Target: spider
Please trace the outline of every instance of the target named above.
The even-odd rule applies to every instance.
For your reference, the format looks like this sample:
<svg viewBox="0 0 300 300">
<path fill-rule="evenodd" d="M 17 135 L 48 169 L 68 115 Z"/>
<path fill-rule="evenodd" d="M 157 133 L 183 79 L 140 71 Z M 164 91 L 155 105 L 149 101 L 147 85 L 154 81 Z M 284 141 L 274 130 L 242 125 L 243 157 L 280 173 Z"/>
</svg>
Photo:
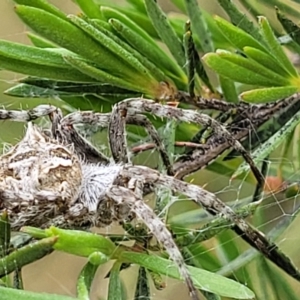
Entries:
<svg viewBox="0 0 300 300">
<path fill-rule="evenodd" d="M 17 230 L 25 224 L 44 228 L 52 225 L 68 228 L 91 226 L 107 226 L 115 220 L 120 221 L 125 220 L 129 217 L 136 216 L 144 222 L 150 231 L 164 247 L 177 266 L 181 275 L 187 286 L 192 299 L 199 299 L 196 290 L 181 253 L 164 223 L 147 205 L 142 199 L 145 186 L 152 188 L 158 186 L 166 187 L 194 201 L 213 214 L 220 214 L 235 224 L 237 232 L 245 237 L 248 242 L 281 267 L 285 262 L 280 261 L 277 247 L 268 241 L 262 233 L 253 228 L 213 194 L 195 185 L 187 183 L 176 178 L 165 150 L 154 127 L 142 113 L 150 113 L 162 117 L 173 118 L 185 122 L 192 122 L 211 127 L 217 136 L 228 141 L 233 148 L 241 153 L 250 166 L 258 181 L 263 181 L 263 176 L 254 164 L 251 158 L 238 141 L 234 140 L 223 126 L 205 114 L 161 104 L 151 100 L 139 98 L 133 98 L 122 101 L 114 106 L 111 113 L 104 114 L 87 111 L 72 113 L 64 117 L 59 109 L 50 105 L 41 105 L 29 111 L 14 111 L 0 110 L 0 119 L 11 119 L 17 121 L 29 121 L 27 130 L 23 139 L 5 154 L 0 157 L 0 211 L 9 211 L 12 229 Z M 170 175 L 166 175 L 148 167 L 132 164 L 127 150 L 125 126 L 127 122 L 144 126 L 155 142 Z M 78 134 L 73 125 L 79 123 L 97 124 L 108 129 L 109 140 L 113 161 L 106 157 Z M 48 115 L 53 125 L 50 131 L 43 130 L 30 122 L 39 117 Z M 287 272 L 299 280 L 300 276 L 298 272 L 292 265 Z"/>
</svg>

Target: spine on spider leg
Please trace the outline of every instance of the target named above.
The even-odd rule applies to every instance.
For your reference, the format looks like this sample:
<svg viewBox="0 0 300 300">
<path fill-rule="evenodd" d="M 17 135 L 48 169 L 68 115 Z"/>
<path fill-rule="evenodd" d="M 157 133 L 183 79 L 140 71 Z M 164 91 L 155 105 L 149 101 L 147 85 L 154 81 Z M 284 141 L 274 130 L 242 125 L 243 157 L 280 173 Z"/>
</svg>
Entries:
<svg viewBox="0 0 300 300">
<path fill-rule="evenodd" d="M 108 191 L 107 196 L 114 201 L 119 204 L 127 204 L 131 209 L 147 226 L 160 243 L 163 245 L 170 257 L 174 262 L 178 268 L 180 274 L 185 281 L 187 285 L 190 295 L 193 300 L 199 300 L 196 289 L 191 278 L 182 256 L 170 233 L 163 222 L 159 219 L 149 207 L 130 190 L 126 188 L 119 186 L 114 186 Z M 125 176 L 130 178 L 132 176 Z"/>
</svg>

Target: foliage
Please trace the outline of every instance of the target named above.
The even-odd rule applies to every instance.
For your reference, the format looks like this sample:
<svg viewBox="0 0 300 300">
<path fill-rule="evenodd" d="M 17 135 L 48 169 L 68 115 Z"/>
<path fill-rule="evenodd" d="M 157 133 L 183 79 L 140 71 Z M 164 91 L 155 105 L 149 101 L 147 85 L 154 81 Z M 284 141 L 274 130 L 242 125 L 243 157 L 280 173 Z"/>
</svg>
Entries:
<svg viewBox="0 0 300 300">
<path fill-rule="evenodd" d="M 210 98 L 223 96 L 228 102 L 237 102 L 241 99 L 253 103 L 263 103 L 287 97 L 300 91 L 300 76 L 281 45 L 284 39 L 286 48 L 300 56 L 300 28 L 292 21 L 292 17 L 300 17 L 296 9 L 278 1 L 261 1 L 268 5 L 276 5 L 283 11 L 276 9 L 278 19 L 287 33 L 282 39 L 266 17 L 260 16 L 257 22 L 237 9 L 231 1 L 219 0 L 219 4 L 226 12 L 231 22 L 217 16 L 213 17 L 201 8 L 196 1 L 172 0 L 181 12 L 175 15 L 166 15 L 154 0 L 128 0 L 127 6 L 122 7 L 105 4 L 98 0 L 75 1 L 83 13 L 68 16 L 44 0 L 16 0 L 15 13 L 34 31 L 27 34 L 34 46 L 27 46 L 0 39 L 0 68 L 27 75 L 20 83 L 5 92 L 9 95 L 17 97 L 58 98 L 77 109 L 92 109 L 105 112 L 110 110 L 113 104 L 126 98 L 143 95 L 163 102 L 175 98 L 180 90 Z M 252 248 L 244 252 L 228 229 L 233 225 L 220 216 L 210 221 L 202 209 L 184 210 L 177 214 L 165 216 L 190 266 L 190 272 L 198 288 L 215 300 L 219 296 L 240 299 L 251 299 L 254 291 L 258 298 L 265 292 L 252 279 L 257 272 L 248 264 L 253 261 L 258 264 L 258 272 L 277 294 L 274 299 L 297 299 L 297 295 L 279 271 L 271 266 Z M 37 239 L 34 243 L 14 251 L 9 246 L 19 247 L 15 239 L 11 238 L 7 215 L 2 215 L 0 238 L 3 257 L 0 264 L 0 276 L 8 274 L 46 255 L 54 249 L 87 258 L 87 262 L 78 278 L 77 285 L 77 299 L 88 299 L 91 286 L 97 268 L 110 260 L 115 260 L 110 273 L 109 299 L 120 299 L 124 297 L 119 275 L 124 264 L 138 264 L 154 277 L 160 273 L 178 279 L 179 275 L 171 262 L 150 248 L 139 253 L 118 243 L 126 238 L 144 246 L 146 241 L 128 230 L 126 235 L 105 237 L 81 231 L 67 231 L 56 228 L 42 230 L 35 228 L 24 228 L 24 232 Z M 299 113 L 293 112 L 282 130 L 262 127 L 257 135 L 268 134 L 265 143 L 258 143 L 253 155 L 258 163 L 267 157 L 281 144 L 283 149 L 279 168 L 270 168 L 277 177 L 292 175 L 292 170 L 285 169 L 282 162 L 288 157 L 288 148 L 292 145 L 298 161 L 300 153 L 294 129 L 299 123 Z M 164 131 L 165 121 L 155 119 L 154 123 L 169 146 L 178 141 L 190 141 L 200 128 L 189 124 L 170 124 L 170 132 Z M 9 288 L 9 281 L 4 276 L 1 289 L 1 299 L 72 299 L 64 296 L 39 294 Z M 220 174 L 240 176 L 249 170 L 243 164 L 237 169 L 237 162 L 218 160 L 206 168 Z M 255 213 L 259 225 L 264 223 L 262 210 L 256 209 L 260 203 L 250 204 L 252 196 L 241 200 L 236 212 L 246 217 Z M 290 217 L 276 224 L 266 235 L 274 241 L 283 233 L 295 219 L 299 210 L 297 205 Z M 220 253 L 211 254 L 202 242 L 214 237 Z M 298 191 L 297 186 L 291 183 L 281 194 L 292 199 Z M 134 142 L 140 140 L 147 141 L 143 134 L 132 129 L 129 138 Z M 252 2 L 244 0 L 240 3 L 257 18 L 256 9 Z M 137 288 L 136 297 L 149 297 L 149 289 Z M 218 76 L 218 83 L 208 75 L 207 66 Z M 179 154 L 179 150 L 172 146 L 168 149 L 170 154 Z M 275 284 L 284 284 L 284 289 L 276 290 Z M 189 231 L 190 226 L 197 228 L 194 234 Z M 279 114 L 272 122 L 284 117 Z M 247 287 L 239 283 L 246 279 Z M 264 199 L 269 202 L 271 196 Z"/>
</svg>

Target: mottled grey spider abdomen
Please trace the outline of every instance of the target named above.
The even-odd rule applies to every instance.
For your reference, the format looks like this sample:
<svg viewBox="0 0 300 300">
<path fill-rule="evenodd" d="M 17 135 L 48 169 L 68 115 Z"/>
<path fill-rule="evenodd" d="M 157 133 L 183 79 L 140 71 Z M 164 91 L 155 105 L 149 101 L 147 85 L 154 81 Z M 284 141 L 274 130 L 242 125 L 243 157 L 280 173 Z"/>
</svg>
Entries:
<svg viewBox="0 0 300 300">
<path fill-rule="evenodd" d="M 41 130 L 29 122 L 25 137 L 14 147 L 7 153 L 0 158 L 0 175 L 1 205 L 7 209 L 9 213 L 13 229 L 17 229 L 25 225 L 42 226 L 46 221 L 60 213 L 66 211 L 71 203 L 77 198 L 82 181 L 82 173 L 80 161 L 74 153 L 65 146 L 50 138 L 41 132 Z"/>
</svg>

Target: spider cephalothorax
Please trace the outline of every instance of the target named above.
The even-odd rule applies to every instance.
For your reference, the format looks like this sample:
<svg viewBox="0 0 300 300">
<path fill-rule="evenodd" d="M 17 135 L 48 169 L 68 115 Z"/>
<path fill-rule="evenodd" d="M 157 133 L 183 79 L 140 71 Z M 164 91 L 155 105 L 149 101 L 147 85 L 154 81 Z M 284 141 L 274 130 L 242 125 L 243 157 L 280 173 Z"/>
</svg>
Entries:
<svg viewBox="0 0 300 300">
<path fill-rule="evenodd" d="M 0 158 L 0 210 L 7 210 L 12 220 L 12 229 L 18 229 L 24 225 L 44 227 L 53 224 L 62 227 L 105 226 L 115 220 L 122 221 L 130 216 L 135 215 L 144 222 L 151 232 L 164 247 L 177 266 L 188 287 L 193 299 L 198 299 L 197 293 L 181 254 L 165 224 L 143 201 L 143 192 L 146 185 L 153 187 L 159 186 L 168 188 L 194 201 L 212 214 L 220 214 L 234 224 L 234 230 L 253 246 L 295 278 L 300 280 L 300 274 L 292 264 L 285 265 L 288 261 L 278 250 L 275 244 L 269 243 L 263 234 L 253 228 L 213 194 L 196 185 L 190 184 L 147 167 L 131 165 L 127 150 L 125 124 L 130 123 L 145 126 L 152 138 L 155 142 L 170 175 L 172 176 L 173 170 L 164 148 L 155 129 L 141 112 L 149 112 L 159 116 L 170 117 L 182 121 L 204 124 L 213 128 L 217 136 L 227 140 L 232 147 L 241 153 L 249 163 L 258 180 L 262 180 L 262 175 L 240 143 L 233 138 L 224 127 L 208 116 L 192 111 L 162 105 L 146 99 L 130 99 L 121 102 L 114 107 L 111 115 L 91 112 L 78 112 L 63 117 L 60 111 L 50 106 L 40 106 L 30 112 L 16 112 L 0 111 L 0 117 L 28 121 L 42 115 L 49 115 L 52 122 L 52 131 L 47 134 L 29 122 L 26 135 L 22 141 Z M 103 127 L 108 127 L 110 145 L 114 163 L 110 161 L 76 132 L 72 124 L 80 122 L 98 124 Z"/>
</svg>

